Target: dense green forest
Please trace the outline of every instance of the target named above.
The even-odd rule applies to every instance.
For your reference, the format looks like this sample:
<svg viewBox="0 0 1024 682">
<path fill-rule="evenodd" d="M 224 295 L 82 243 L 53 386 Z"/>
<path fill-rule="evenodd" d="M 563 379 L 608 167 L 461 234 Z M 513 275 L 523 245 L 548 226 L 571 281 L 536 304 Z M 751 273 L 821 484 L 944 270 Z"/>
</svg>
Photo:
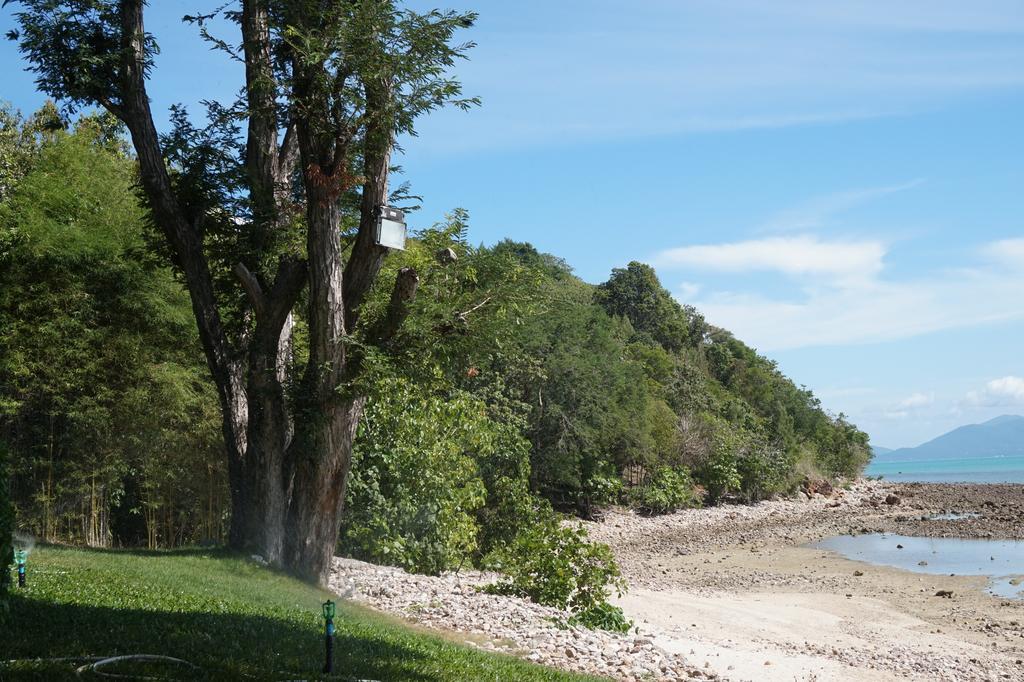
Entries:
<svg viewBox="0 0 1024 682">
<path fill-rule="evenodd" d="M 516 565 L 547 550 L 594 567 L 595 576 L 581 576 L 575 591 L 615 577 L 611 559 L 558 519 L 557 511 L 590 517 L 608 505 L 623 504 L 647 514 L 724 501 L 751 501 L 791 491 L 807 478 L 857 475 L 868 460 L 867 436 L 843 417 L 829 414 L 809 390 L 794 385 L 772 362 L 667 293 L 650 266 L 632 262 L 596 286 L 578 279 L 564 260 L 515 241 L 474 247 L 466 214 L 455 210 L 444 223 L 419 232 L 406 251 L 390 255 L 351 341 L 363 370 L 353 390 L 370 397 L 356 444 L 339 551 L 430 573 L 467 564 L 502 566 L 510 576 L 501 589 L 529 594 L 533 587 L 516 577 Z M 69 126 L 51 106 L 26 119 L 9 109 L 0 110 L 0 440 L 9 454 L 10 491 L 18 527 L 46 541 L 106 546 L 171 547 L 224 540 L 230 509 L 217 395 L 206 369 L 190 305 L 176 271 L 156 246 L 135 187 L 136 166 L 116 124 L 104 116 L 86 116 Z M 386 321 L 391 285 L 399 269 L 410 265 L 420 274 L 419 294 L 402 329 L 383 347 L 360 346 L 359 337 Z M 294 364 L 304 360 L 304 321 L 297 319 Z"/>
</svg>

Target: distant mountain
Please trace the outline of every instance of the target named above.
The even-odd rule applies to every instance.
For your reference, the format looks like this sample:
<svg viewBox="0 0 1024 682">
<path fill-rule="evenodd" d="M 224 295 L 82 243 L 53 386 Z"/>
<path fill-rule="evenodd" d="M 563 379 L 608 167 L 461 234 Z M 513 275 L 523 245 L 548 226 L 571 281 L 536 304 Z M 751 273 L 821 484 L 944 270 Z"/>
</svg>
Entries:
<svg viewBox="0 0 1024 682">
<path fill-rule="evenodd" d="M 875 457 L 885 455 L 894 451 L 894 449 L 877 446 L 871 446 L 871 449 Z"/>
<path fill-rule="evenodd" d="M 1024 416 L 1012 415 L 1003 415 L 992 419 L 979 426 L 992 426 L 1010 423 L 1018 423 L 1022 420 L 1024 420 Z"/>
<path fill-rule="evenodd" d="M 1003 455 L 1024 455 L 1024 416 L 1004 415 L 983 423 L 963 426 L 916 447 L 893 450 L 882 448 L 873 448 L 878 461 L 902 461 L 972 457 L 989 457 Z"/>
</svg>

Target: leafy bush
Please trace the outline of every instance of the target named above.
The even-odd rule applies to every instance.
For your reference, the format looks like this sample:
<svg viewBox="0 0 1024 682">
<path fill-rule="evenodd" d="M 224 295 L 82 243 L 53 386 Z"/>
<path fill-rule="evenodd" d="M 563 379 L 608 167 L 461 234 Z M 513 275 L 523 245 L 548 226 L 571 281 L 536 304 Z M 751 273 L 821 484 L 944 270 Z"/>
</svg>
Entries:
<svg viewBox="0 0 1024 682">
<path fill-rule="evenodd" d="M 713 420 L 716 427 L 712 436 L 710 451 L 695 471 L 697 479 L 707 490 L 709 498 L 712 502 L 716 502 L 723 496 L 738 490 L 741 484 L 741 478 L 738 466 L 740 452 L 742 445 L 741 440 L 729 424 L 720 419 Z"/>
<path fill-rule="evenodd" d="M 390 378 L 378 382 L 364 418 L 354 455 L 341 542 L 343 551 L 365 560 L 404 567 L 411 571 L 435 574 L 455 567 L 515 537 L 531 510 L 528 486 L 528 445 L 513 429 L 489 419 L 483 402 L 463 392 L 455 391 L 447 399 L 427 394 L 407 380 Z"/>
<path fill-rule="evenodd" d="M 622 479 L 611 462 L 588 462 L 589 465 L 584 471 L 577 501 L 577 512 L 585 518 L 590 518 L 596 508 L 612 503 L 619 497 L 624 486 Z"/>
<path fill-rule="evenodd" d="M 623 633 L 628 632 L 634 623 L 626 618 L 622 608 L 603 602 L 570 618 L 569 625 L 581 625 L 588 628 Z"/>
<path fill-rule="evenodd" d="M 588 541 L 586 529 L 576 525 L 562 525 L 557 515 L 542 507 L 538 512 L 536 521 L 522 531 L 513 543 L 494 552 L 488 559 L 489 567 L 502 571 L 505 577 L 485 589 L 492 593 L 526 597 L 537 603 L 565 609 L 574 614 L 575 620 L 591 627 L 628 628 L 621 611 L 606 601 L 614 589 L 620 595 L 625 585 L 610 549 L 605 545 Z"/>
<path fill-rule="evenodd" d="M 460 563 L 477 549 L 475 512 L 485 501 L 485 490 L 473 458 L 469 453 L 480 417 L 473 414 L 473 404 L 463 398 L 448 401 L 422 396 L 406 381 L 384 380 L 369 405 L 353 455 L 353 465 L 341 548 L 356 557 L 378 563 L 401 566 L 412 571 L 435 574 Z"/>
<path fill-rule="evenodd" d="M 528 445 L 513 432 L 509 436 L 512 446 L 490 453 L 478 453 L 478 463 L 486 491 L 486 502 L 476 513 L 479 530 L 479 555 L 483 556 L 513 541 L 522 528 L 531 523 L 534 517 L 534 505 L 535 499 L 529 489 L 529 452 Z M 516 476 L 510 469 L 513 461 L 520 468 L 521 476 Z"/>
<path fill-rule="evenodd" d="M 629 491 L 627 500 L 632 507 L 645 514 L 663 514 L 689 507 L 699 506 L 699 500 L 694 490 L 694 483 L 687 468 L 659 467 L 647 482 Z"/>
<path fill-rule="evenodd" d="M 779 448 L 760 443 L 748 449 L 738 460 L 738 470 L 740 477 L 740 490 L 746 499 L 751 502 L 767 498 L 773 494 L 782 492 L 789 488 L 792 480 L 793 463 L 792 458 Z"/>
</svg>

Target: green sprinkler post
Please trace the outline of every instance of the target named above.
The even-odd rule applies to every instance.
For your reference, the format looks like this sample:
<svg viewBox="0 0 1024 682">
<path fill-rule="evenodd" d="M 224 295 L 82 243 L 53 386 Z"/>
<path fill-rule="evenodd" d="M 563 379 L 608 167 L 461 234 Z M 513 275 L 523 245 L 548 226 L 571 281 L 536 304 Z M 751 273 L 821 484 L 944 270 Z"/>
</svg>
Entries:
<svg viewBox="0 0 1024 682">
<path fill-rule="evenodd" d="M 24 550 L 14 550 L 14 557 L 17 567 L 18 575 L 18 586 L 23 589 L 26 585 L 26 570 L 27 552 Z"/>
<path fill-rule="evenodd" d="M 335 629 L 333 621 L 335 614 L 335 605 L 333 601 L 328 601 L 323 604 L 322 609 L 325 620 L 325 660 L 324 673 L 333 673 L 333 641 Z"/>
</svg>

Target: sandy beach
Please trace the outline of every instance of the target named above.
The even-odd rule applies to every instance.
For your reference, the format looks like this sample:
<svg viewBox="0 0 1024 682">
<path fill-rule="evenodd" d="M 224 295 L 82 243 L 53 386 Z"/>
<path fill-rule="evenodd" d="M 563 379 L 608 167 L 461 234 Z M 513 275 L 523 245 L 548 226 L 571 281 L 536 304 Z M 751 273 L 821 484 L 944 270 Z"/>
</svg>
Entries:
<svg viewBox="0 0 1024 682">
<path fill-rule="evenodd" d="M 632 619 L 659 632 L 654 641 L 668 651 L 684 653 L 692 665 L 709 668 L 731 680 L 1024 680 L 1024 601 L 999 598 L 984 592 L 988 580 L 977 576 L 928 575 L 848 560 L 837 554 L 804 546 L 833 535 L 883 532 L 923 536 L 1021 539 L 1024 535 L 1024 486 L 944 485 L 863 483 L 810 500 L 769 502 L 750 507 L 726 507 L 682 512 L 664 517 L 642 518 L 629 514 L 609 514 L 602 523 L 589 525 L 593 536 L 612 545 L 632 589 L 618 602 Z M 976 512 L 979 517 L 945 521 L 926 518 L 940 512 Z M 941 590 L 952 591 L 952 598 L 935 596 Z"/>
<path fill-rule="evenodd" d="M 519 600 L 480 594 L 474 589 L 488 577 L 471 571 L 434 578 L 338 559 L 332 585 L 358 600 L 484 648 L 510 652 L 541 663 L 626 680 L 660 679 L 793 680 L 1024 680 L 1024 601 L 993 596 L 985 591 L 987 580 L 980 576 L 931 575 L 863 563 L 806 545 L 824 538 L 845 534 L 884 533 L 937 537 L 1024 539 L 1024 485 L 892 484 L 864 481 L 845 489 L 750 505 L 729 505 L 650 518 L 614 511 L 587 525 L 593 538 L 610 544 L 631 587 L 617 602 L 640 630 L 624 636 L 552 626 L 557 612 Z M 945 512 L 974 513 L 978 516 L 947 521 L 927 518 Z"/>
</svg>

